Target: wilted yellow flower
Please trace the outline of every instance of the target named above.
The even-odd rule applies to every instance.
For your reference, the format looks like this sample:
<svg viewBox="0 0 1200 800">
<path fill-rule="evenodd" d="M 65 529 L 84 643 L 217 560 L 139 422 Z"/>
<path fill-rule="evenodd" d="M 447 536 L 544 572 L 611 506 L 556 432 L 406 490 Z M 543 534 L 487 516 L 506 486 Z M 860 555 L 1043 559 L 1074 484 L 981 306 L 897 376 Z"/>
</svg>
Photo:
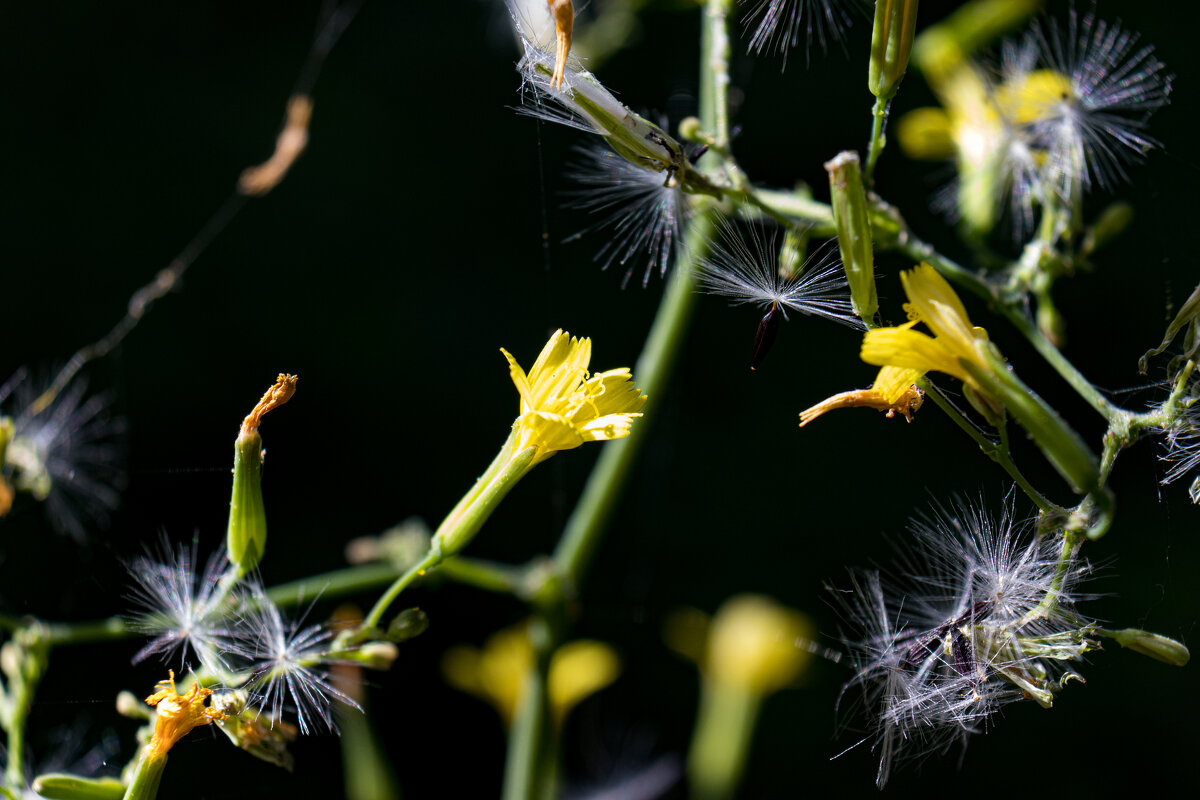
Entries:
<svg viewBox="0 0 1200 800">
<path fill-rule="evenodd" d="M 628 435 L 633 418 L 641 416 L 638 412 L 647 399 L 634 384 L 628 367 L 589 375 L 587 368 L 591 358 L 591 342 L 589 338 L 576 339 L 560 329 L 549 340 L 527 374 L 507 350 L 500 349 L 510 364 L 510 375 L 521 397 L 521 415 L 514 424 L 515 453 L 534 446 L 538 451 L 531 465 L 541 462 L 558 451 L 575 448 L 587 441 L 599 441 L 620 438 Z"/>
<path fill-rule="evenodd" d="M 449 649 L 443 658 L 442 671 L 448 683 L 459 690 L 473 694 L 491 703 L 500 713 L 506 724 L 511 724 L 521 701 L 528 677 L 535 664 L 535 655 L 526 626 L 520 625 L 499 631 L 489 637 L 482 649 L 462 645 Z M 561 723 L 569 711 L 582 700 L 613 682 L 620 672 L 620 662 L 612 647 L 594 640 L 577 640 L 563 645 L 551 657 L 548 679 L 548 691 L 552 715 L 557 723 Z"/>
<path fill-rule="evenodd" d="M 914 413 L 919 410 L 924 400 L 924 392 L 914 384 L 924 375 L 918 370 L 885 365 L 879 372 L 871 389 L 853 390 L 836 394 L 800 413 L 800 428 L 825 413 L 836 408 L 865 407 L 886 412 L 886 416 L 890 418 L 898 413 L 910 422 Z"/>
<path fill-rule="evenodd" d="M 225 714 L 219 710 L 206 706 L 206 700 L 212 693 L 211 689 L 201 687 L 197 682 L 186 695 L 180 695 L 176 690 L 174 672 L 169 670 L 169 678 L 157 684 L 155 693 L 146 698 L 146 704 L 156 707 L 155 725 L 151 740 L 147 746 L 147 752 L 153 757 L 163 757 L 184 736 L 197 726 L 206 725 L 225 718 Z"/>
<path fill-rule="evenodd" d="M 961 380 L 974 398 L 983 401 L 987 406 L 980 411 L 991 411 L 998 415 L 1001 407 L 979 383 L 965 365 L 972 364 L 982 371 L 992 371 L 993 361 L 984 355 L 988 340 L 986 330 L 973 326 L 959 298 L 944 278 L 930 264 L 922 263 L 914 269 L 901 273 L 901 280 L 910 303 L 907 307 L 911 321 L 896 327 L 874 329 L 865 334 L 861 352 L 862 359 L 870 364 L 903 368 L 921 374 L 931 371 L 943 372 Z M 924 323 L 934 335 L 930 336 L 912 329 L 917 323 Z"/>
</svg>

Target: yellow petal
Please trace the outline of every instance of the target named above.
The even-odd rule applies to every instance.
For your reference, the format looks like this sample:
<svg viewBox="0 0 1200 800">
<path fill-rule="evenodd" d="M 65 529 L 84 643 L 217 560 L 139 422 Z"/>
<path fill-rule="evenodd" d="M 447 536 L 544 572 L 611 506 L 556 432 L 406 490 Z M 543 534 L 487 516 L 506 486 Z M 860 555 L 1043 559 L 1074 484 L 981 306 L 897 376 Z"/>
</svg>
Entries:
<svg viewBox="0 0 1200 800">
<path fill-rule="evenodd" d="M 906 155 L 912 158 L 931 160 L 949 159 L 955 152 L 952 123 L 949 115 L 941 108 L 917 108 L 903 115 L 897 122 L 897 138 Z"/>
<path fill-rule="evenodd" d="M 937 340 L 919 332 L 898 328 L 882 328 L 869 331 L 865 334 L 860 355 L 864 362 L 881 366 L 892 366 L 925 372 L 937 371 L 952 375 L 968 383 L 974 382 L 960 365 L 957 357 Z"/>
<path fill-rule="evenodd" d="M 548 689 L 551 705 L 556 719 L 561 721 L 568 711 L 584 699 L 613 682 L 620 673 L 620 661 L 613 649 L 604 643 L 590 640 L 577 640 L 563 645 L 553 654 L 549 668 Z"/>
<path fill-rule="evenodd" d="M 907 296 L 916 309 L 921 319 L 939 336 L 944 334 L 935 326 L 964 327 L 968 329 L 972 327 L 965 308 L 949 283 L 929 264 L 924 262 L 914 268 L 901 273 L 901 280 Z"/>
<path fill-rule="evenodd" d="M 512 355 L 502 347 L 501 352 L 509 363 L 510 376 L 519 393 L 522 402 L 521 413 L 526 413 L 532 410 L 532 395 L 527 375 Z"/>
<path fill-rule="evenodd" d="M 880 369 L 872 388 L 883 397 L 884 401 L 890 405 L 894 404 L 909 391 L 913 384 L 922 378 L 925 373 L 921 370 L 896 366 L 885 366 Z"/>
<path fill-rule="evenodd" d="M 547 412 L 535 411 L 521 416 L 517 422 L 521 429 L 520 448 L 537 447 L 539 452 L 534 463 L 540 462 L 559 450 L 572 449 L 581 445 L 585 440 L 579 429 L 562 416 Z"/>
<path fill-rule="evenodd" d="M 607 415 L 594 419 L 579 428 L 583 441 L 601 441 L 622 438 L 629 434 L 633 418 L 643 416 L 639 413 L 620 413 Z"/>
<path fill-rule="evenodd" d="M 551 406 L 570 396 L 587 377 L 587 367 L 590 361 L 591 349 L 591 339 L 575 339 L 560 329 L 549 340 L 528 374 L 528 379 L 531 390 L 531 410 L 544 410 L 557 411 Z"/>
</svg>

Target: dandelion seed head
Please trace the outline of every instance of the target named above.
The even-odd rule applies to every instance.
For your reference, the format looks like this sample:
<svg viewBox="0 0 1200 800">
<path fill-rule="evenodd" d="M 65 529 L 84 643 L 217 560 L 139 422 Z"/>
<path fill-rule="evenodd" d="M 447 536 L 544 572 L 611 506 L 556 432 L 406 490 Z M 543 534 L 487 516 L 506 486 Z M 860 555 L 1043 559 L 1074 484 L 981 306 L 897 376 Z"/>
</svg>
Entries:
<svg viewBox="0 0 1200 800">
<path fill-rule="evenodd" d="M 133 581 L 129 598 L 139 610 L 130 622 L 133 628 L 153 638 L 132 657 L 135 665 L 152 656 L 160 656 L 165 663 L 175 662 L 183 669 L 187 667 L 190 656 L 194 656 L 203 668 L 216 676 L 228 676 L 231 670 L 227 654 L 234 635 L 227 609 L 223 603 L 220 582 L 228 567 L 228 560 L 223 548 L 210 557 L 202 574 L 197 574 L 197 542 L 174 548 L 164 542 L 159 556 L 140 556 L 130 561 L 127 567 Z"/>
<path fill-rule="evenodd" d="M 1200 405 L 1193 405 L 1185 410 L 1174 426 L 1165 429 L 1164 452 L 1158 457 L 1169 465 L 1166 472 L 1160 481 L 1163 486 L 1200 471 Z M 1190 487 L 1189 493 L 1193 502 L 1200 503 L 1200 479 Z"/>
<path fill-rule="evenodd" d="M 306 735 L 320 731 L 337 732 L 332 706 L 335 701 L 362 710 L 354 700 L 334 686 L 328 667 L 340 661 L 328 652 L 334 633 L 329 626 L 322 624 L 303 625 L 303 621 L 289 621 L 259 586 L 252 586 L 247 603 L 252 609 L 239 621 L 234 648 L 239 655 L 251 663 L 252 675 L 244 687 L 252 693 L 252 702 L 267 711 L 272 722 L 282 719 L 285 708 L 294 711 L 301 733 Z"/>
<path fill-rule="evenodd" d="M 742 0 L 742 6 L 753 5 L 741 20 L 747 30 L 753 29 L 748 49 L 755 53 L 781 54 L 785 68 L 790 49 L 799 46 L 802 32 L 806 46 L 811 48 L 815 41 L 823 51 L 831 42 L 841 42 L 846 29 L 852 24 L 853 14 L 864 9 L 865 5 L 857 0 Z"/>
<path fill-rule="evenodd" d="M 1035 533 L 1032 524 L 1014 519 L 1010 497 L 997 516 L 983 511 L 981 506 L 960 501 L 919 518 L 909 530 L 914 549 L 899 557 L 892 579 L 874 571 L 852 573 L 850 591 L 837 595 L 854 632 L 845 640 L 856 672 L 842 692 L 854 691 L 866 721 L 867 738 L 881 758 L 876 782 L 882 787 L 895 763 L 943 752 L 989 726 L 993 716 L 1004 704 L 1029 697 L 1048 707 L 1056 691 L 1075 674 L 1067 666 L 1092 649 L 1092 623 L 1075 612 L 1078 584 L 1090 571 L 1070 550 L 1064 563 L 1061 537 Z"/>
<path fill-rule="evenodd" d="M 700 260 L 697 266 L 699 283 L 704 292 L 729 298 L 733 304 L 750 304 L 767 309 L 777 306 L 786 318 L 788 310 L 811 316 L 818 316 L 856 328 L 863 326 L 851 307 L 848 283 L 834 247 L 829 244 L 790 277 L 782 277 L 779 267 L 779 238 L 775 229 L 765 231 L 759 227 L 722 224 L 707 257 Z"/>
<path fill-rule="evenodd" d="M 606 270 L 614 264 L 627 267 L 621 286 L 627 284 L 633 273 L 644 263 L 642 286 L 646 286 L 655 270 L 663 276 L 674 259 L 688 208 L 682 189 L 674 176 L 636 165 L 603 146 L 577 147 L 578 160 L 565 172 L 577 185 L 568 195 L 570 205 L 601 217 L 598 221 L 568 238 L 570 242 L 588 233 L 599 231 L 607 232 L 608 240 L 594 257 Z"/>
<path fill-rule="evenodd" d="M 1072 7 L 1064 28 L 1056 20 L 1035 22 L 1023 47 L 1028 54 L 1014 66 L 1030 71 L 1036 67 L 1052 71 L 1064 79 L 1064 91 L 1040 98 L 1040 110 L 1030 132 L 1035 146 L 1048 152 L 1050 182 L 1060 191 L 1067 191 L 1076 180 L 1086 189 L 1094 183 L 1107 190 L 1127 178 L 1127 169 L 1160 144 L 1147 133 L 1149 115 L 1168 102 L 1173 79 L 1150 45 L 1139 46 L 1140 35 L 1124 28 L 1119 21 L 1112 23 L 1097 19 L 1093 13 L 1080 14 Z"/>
<path fill-rule="evenodd" d="M 111 512 L 118 506 L 125 477 L 120 465 L 121 453 L 120 439 L 125 430 L 124 421 L 112 415 L 110 399 L 102 394 L 87 394 L 85 382 L 77 380 L 59 392 L 47 404 L 42 398 L 42 390 L 28 380 L 25 370 L 19 370 L 0 389 L 0 408 L 11 407 L 12 433 L 5 454 L 5 462 L 0 468 L 18 490 L 28 492 L 44 503 L 53 527 L 82 541 L 90 527 L 107 527 Z"/>
</svg>

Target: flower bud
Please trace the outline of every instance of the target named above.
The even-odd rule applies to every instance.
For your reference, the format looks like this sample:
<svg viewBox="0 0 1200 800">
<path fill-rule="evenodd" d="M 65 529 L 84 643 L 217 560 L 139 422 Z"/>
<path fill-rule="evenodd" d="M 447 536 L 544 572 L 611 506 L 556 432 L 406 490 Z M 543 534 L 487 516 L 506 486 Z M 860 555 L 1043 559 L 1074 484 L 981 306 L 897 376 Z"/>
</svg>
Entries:
<svg viewBox="0 0 1200 800">
<path fill-rule="evenodd" d="M 907 68 L 914 38 L 918 0 L 876 0 L 869 73 L 869 90 L 879 99 L 886 102 L 894 97 Z"/>
<path fill-rule="evenodd" d="M 1123 647 L 1171 665 L 1178 666 L 1185 666 L 1191 657 L 1187 647 L 1181 643 L 1164 636 L 1139 629 L 1128 628 L 1108 634 Z"/>
<path fill-rule="evenodd" d="M 36 796 L 53 800 L 119 800 L 125 796 L 126 787 L 120 780 L 112 777 L 89 778 L 63 773 L 48 773 L 35 778 L 31 787 Z"/>
<path fill-rule="evenodd" d="M 860 318 L 870 326 L 878 307 L 874 272 L 870 214 L 862 181 L 859 157 L 854 151 L 844 151 L 824 165 L 830 180 L 831 202 L 841 256 L 851 292 L 852 306 Z"/>
<path fill-rule="evenodd" d="M 262 440 L 258 432 L 262 416 L 271 410 L 287 402 L 295 392 L 297 377 L 281 373 L 274 384 L 245 419 L 235 444 L 233 483 L 227 537 L 227 548 L 230 561 L 236 568 L 239 578 L 256 568 L 264 553 L 267 530 L 261 483 L 263 460 Z"/>
<path fill-rule="evenodd" d="M 387 639 L 391 642 L 402 642 L 416 637 L 425 632 L 429 625 L 429 619 L 427 614 L 419 608 L 413 607 L 400 612 L 388 626 Z"/>
</svg>

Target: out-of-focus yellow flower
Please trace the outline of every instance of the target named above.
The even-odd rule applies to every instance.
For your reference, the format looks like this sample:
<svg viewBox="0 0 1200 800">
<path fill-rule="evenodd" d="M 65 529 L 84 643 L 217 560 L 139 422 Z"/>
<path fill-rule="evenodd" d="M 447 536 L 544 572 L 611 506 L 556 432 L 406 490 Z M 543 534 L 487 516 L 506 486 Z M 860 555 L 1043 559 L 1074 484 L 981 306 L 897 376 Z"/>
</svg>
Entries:
<svg viewBox="0 0 1200 800">
<path fill-rule="evenodd" d="M 980 349 L 989 346 L 985 329 L 973 326 L 960 300 L 946 280 L 929 264 L 923 263 L 914 269 L 901 273 L 901 280 L 908 298 L 909 322 L 896 327 L 874 329 L 865 334 L 861 352 L 862 359 L 872 365 L 897 367 L 922 374 L 931 371 L 943 372 L 961 380 L 968 389 L 973 403 L 978 399 L 987 406 L 980 411 L 993 411 L 992 417 L 998 415 L 1003 408 L 976 379 L 966 365 L 971 364 L 985 372 L 993 370 L 993 361 Z M 933 337 L 911 329 L 918 323 L 923 323 L 932 331 Z"/>
<path fill-rule="evenodd" d="M 811 623 L 804 615 L 780 605 L 769 598 L 757 595 L 741 595 L 728 600 L 717 612 L 710 627 L 705 671 L 721 683 L 765 694 L 784 688 L 797 678 L 810 658 L 810 653 L 797 642 L 809 639 L 813 634 Z"/>
<path fill-rule="evenodd" d="M 647 399 L 635 385 L 627 367 L 589 375 L 587 368 L 591 358 L 591 342 L 589 338 L 576 339 L 560 329 L 549 340 L 527 374 L 507 350 L 500 349 L 510 364 L 510 375 L 521 397 L 521 414 L 514 425 L 515 453 L 534 446 L 538 451 L 531 464 L 537 464 L 559 451 L 577 447 L 587 441 L 601 441 L 628 436 L 632 422 Z"/>
<path fill-rule="evenodd" d="M 219 710 L 206 706 L 206 700 L 212 693 L 211 689 L 201 687 L 197 682 L 186 695 L 181 695 L 177 693 L 173 671 L 169 671 L 169 678 L 157 684 L 155 693 L 146 698 L 146 704 L 156 707 L 155 725 L 151 740 L 147 746 L 147 753 L 156 758 L 165 756 L 175 743 L 197 726 L 207 725 L 225 718 L 225 714 Z"/>
<path fill-rule="evenodd" d="M 476 695 L 492 704 L 502 716 L 506 724 L 511 724 L 519 707 L 528 677 L 535 664 L 535 655 L 526 626 L 520 625 L 499 631 L 488 638 L 482 649 L 464 645 L 453 647 L 443 656 L 442 671 L 448 683 L 459 690 Z M 620 673 L 620 659 L 609 645 L 593 640 L 576 640 L 562 645 L 551 657 L 548 680 L 548 692 L 552 714 L 557 724 L 561 724 L 567 713 L 582 700 L 613 682 Z"/>
</svg>

